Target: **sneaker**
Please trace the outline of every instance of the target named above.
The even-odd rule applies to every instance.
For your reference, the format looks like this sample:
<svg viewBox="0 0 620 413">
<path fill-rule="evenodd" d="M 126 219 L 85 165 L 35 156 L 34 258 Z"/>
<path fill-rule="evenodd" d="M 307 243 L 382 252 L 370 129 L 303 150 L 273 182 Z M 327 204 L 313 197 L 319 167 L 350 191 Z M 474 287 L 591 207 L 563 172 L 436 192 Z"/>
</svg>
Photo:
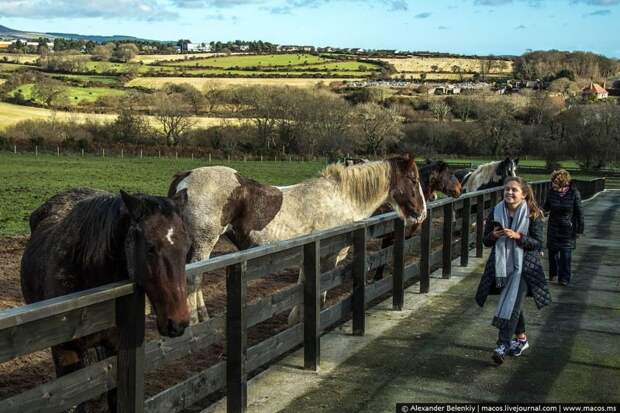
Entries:
<svg viewBox="0 0 620 413">
<path fill-rule="evenodd" d="M 517 339 L 513 339 L 511 342 L 509 354 L 512 356 L 518 357 L 521 356 L 522 352 L 528 348 L 529 348 L 529 344 L 527 339 L 523 340 Z"/>
<path fill-rule="evenodd" d="M 565 280 L 561 280 L 560 279 L 559 284 L 563 286 L 568 286 L 569 284 L 569 282 Z"/>
<path fill-rule="evenodd" d="M 506 346 L 503 344 L 499 344 L 493 352 L 492 357 L 495 363 L 499 365 L 503 363 L 505 356 L 508 350 Z"/>
</svg>

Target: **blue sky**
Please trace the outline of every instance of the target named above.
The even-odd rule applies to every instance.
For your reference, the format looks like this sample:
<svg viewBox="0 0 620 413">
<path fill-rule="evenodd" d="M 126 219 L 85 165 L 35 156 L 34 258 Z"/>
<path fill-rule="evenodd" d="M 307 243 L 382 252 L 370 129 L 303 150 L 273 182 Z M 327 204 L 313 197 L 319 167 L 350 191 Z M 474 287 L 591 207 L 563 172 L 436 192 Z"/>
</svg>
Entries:
<svg viewBox="0 0 620 413">
<path fill-rule="evenodd" d="M 120 34 L 160 40 L 190 39 L 195 42 L 217 40 L 262 40 L 282 44 L 305 44 L 319 46 L 351 47 L 440 51 L 469 54 L 520 54 L 530 49 L 588 50 L 620 59 L 620 0 L 314 0 L 0 0 L 0 25 L 23 30 L 105 35 Z"/>
</svg>

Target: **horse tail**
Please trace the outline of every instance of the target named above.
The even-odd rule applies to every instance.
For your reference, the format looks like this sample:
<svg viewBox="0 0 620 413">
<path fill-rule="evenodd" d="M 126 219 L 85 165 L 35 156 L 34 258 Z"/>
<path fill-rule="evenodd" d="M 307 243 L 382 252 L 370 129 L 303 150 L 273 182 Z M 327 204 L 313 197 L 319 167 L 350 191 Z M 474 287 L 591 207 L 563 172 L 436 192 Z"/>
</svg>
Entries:
<svg viewBox="0 0 620 413">
<path fill-rule="evenodd" d="M 184 180 L 186 177 L 190 175 L 192 171 L 190 170 L 191 171 L 187 171 L 179 172 L 174 175 L 173 179 L 169 187 L 168 193 L 168 197 L 170 198 L 174 196 L 178 191 L 179 190 L 178 186 L 180 182 Z"/>
</svg>

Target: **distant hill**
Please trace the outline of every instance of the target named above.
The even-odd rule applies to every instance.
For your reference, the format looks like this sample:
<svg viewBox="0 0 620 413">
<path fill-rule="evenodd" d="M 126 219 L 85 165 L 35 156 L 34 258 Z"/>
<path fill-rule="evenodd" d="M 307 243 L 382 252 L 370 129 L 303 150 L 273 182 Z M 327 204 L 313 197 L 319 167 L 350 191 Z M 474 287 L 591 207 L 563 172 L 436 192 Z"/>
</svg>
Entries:
<svg viewBox="0 0 620 413">
<path fill-rule="evenodd" d="M 117 35 L 110 36 L 86 35 L 68 33 L 50 32 L 31 32 L 12 29 L 2 25 L 0 25 L 0 38 L 11 39 L 21 38 L 22 39 L 36 39 L 40 37 L 46 37 L 50 39 L 60 38 L 76 40 L 94 41 L 95 42 L 101 43 L 113 41 L 151 41 L 153 40 L 143 39 L 131 36 Z"/>
</svg>

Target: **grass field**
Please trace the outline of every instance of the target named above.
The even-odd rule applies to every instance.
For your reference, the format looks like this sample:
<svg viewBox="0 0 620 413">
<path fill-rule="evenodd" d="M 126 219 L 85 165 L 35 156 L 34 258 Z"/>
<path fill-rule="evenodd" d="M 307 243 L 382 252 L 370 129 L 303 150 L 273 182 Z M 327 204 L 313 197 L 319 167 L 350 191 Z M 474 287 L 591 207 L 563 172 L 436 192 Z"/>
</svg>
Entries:
<svg viewBox="0 0 620 413">
<path fill-rule="evenodd" d="M 62 75 L 55 75 L 52 77 L 64 80 L 75 80 L 80 82 L 84 84 L 90 82 L 95 82 L 104 84 L 112 86 L 122 84 L 118 76 L 91 75 L 78 75 L 64 74 Z"/>
<path fill-rule="evenodd" d="M 24 64 L 28 64 L 35 63 L 40 56 L 36 54 L 27 54 L 5 53 L 0 53 L 0 61 L 6 61 L 14 63 Z"/>
<path fill-rule="evenodd" d="M 65 88 L 65 94 L 70 105 L 76 105 L 82 102 L 95 102 L 99 97 L 106 96 L 122 96 L 126 94 L 124 90 L 101 87 L 77 87 L 69 86 Z M 44 103 L 32 97 L 33 88 L 34 84 L 23 84 L 9 94 L 13 96 L 18 91 L 20 91 L 25 99 L 38 103 Z"/>
<path fill-rule="evenodd" d="M 257 85 L 276 86 L 290 86 L 304 88 L 312 88 L 320 83 L 328 85 L 330 82 L 353 81 L 362 80 L 358 78 L 348 78 L 344 79 L 328 78 L 307 79 L 285 78 L 275 79 L 263 78 L 202 78 L 180 77 L 143 77 L 134 79 L 127 83 L 126 86 L 131 87 L 144 87 L 154 89 L 162 88 L 167 83 L 188 83 L 200 89 L 207 85 L 212 85 L 219 88 L 224 88 L 232 86 L 253 86 Z"/>
<path fill-rule="evenodd" d="M 166 193 L 171 178 L 177 171 L 210 165 L 224 165 L 232 167 L 244 175 L 265 183 L 276 185 L 290 185 L 314 176 L 326 165 L 322 162 L 301 162 L 215 161 L 209 165 L 206 159 L 168 158 L 127 158 L 109 157 L 105 158 L 90 156 L 82 157 L 65 155 L 58 157 L 51 155 L 41 155 L 37 158 L 31 154 L 14 154 L 0 151 L 0 181 L 5 186 L 0 195 L 0 235 L 23 234 L 29 232 L 27 223 L 29 214 L 51 196 L 58 192 L 71 187 L 84 186 L 115 192 L 122 189 L 132 192 L 142 192 L 162 195 Z M 520 164 L 531 166 L 543 166 L 545 161 L 537 160 L 523 160 Z M 548 179 L 548 175 L 526 175 L 525 179 L 531 181 Z M 484 160 L 452 159 L 451 162 L 471 162 L 475 164 L 484 163 Z M 565 167 L 577 166 L 574 162 L 562 162 Z"/>
<path fill-rule="evenodd" d="M 29 214 L 51 196 L 60 191 L 72 187 L 83 186 L 116 192 L 121 189 L 133 192 L 138 191 L 162 195 L 166 193 L 171 178 L 176 172 L 208 165 L 205 160 L 175 159 L 129 159 L 62 156 L 59 158 L 52 156 L 13 155 L 9 153 L 0 153 L 0 182 L 3 182 L 3 190 L 0 196 L 0 235 L 21 234 L 28 233 L 28 220 Z M 244 175 L 266 183 L 277 185 L 289 185 L 313 176 L 325 165 L 320 162 L 291 163 L 287 162 L 231 162 L 223 164 L 234 168 Z"/>
<path fill-rule="evenodd" d="M 0 73 L 9 73 L 28 68 L 34 69 L 38 68 L 35 66 L 27 65 L 23 64 L 11 63 L 0 63 Z"/>
<path fill-rule="evenodd" d="M 64 121 L 72 121 L 83 122 L 87 120 L 94 120 L 102 122 L 114 120 L 117 116 L 113 114 L 98 114 L 75 112 L 53 111 L 48 109 L 17 105 L 0 102 L 0 130 L 24 120 L 31 119 L 35 119 L 48 120 L 53 118 Z M 193 117 L 194 126 L 208 127 L 222 124 L 224 122 L 234 123 L 240 120 L 233 118 Z M 156 125 L 154 118 L 146 115 L 147 120 L 153 125 Z"/>
<path fill-rule="evenodd" d="M 201 59 L 193 59 L 176 62 L 168 62 L 162 63 L 162 65 L 185 66 L 204 66 L 225 68 L 230 67 L 240 67 L 267 66 L 271 67 L 295 65 L 307 65 L 331 62 L 329 60 L 316 55 L 304 54 L 275 54 L 271 55 L 248 55 L 220 56 Z"/>
<path fill-rule="evenodd" d="M 432 66 L 437 66 L 437 71 L 449 73 L 453 72 L 453 66 L 459 66 L 463 72 L 481 72 L 481 66 L 480 68 L 481 59 L 469 58 L 433 57 L 425 57 L 415 56 L 417 57 L 379 59 L 393 65 L 398 72 L 426 72 L 430 74 L 433 70 Z M 508 74 L 512 73 L 512 62 L 507 60 L 494 60 L 494 66 L 489 73 L 504 73 Z"/>
</svg>

